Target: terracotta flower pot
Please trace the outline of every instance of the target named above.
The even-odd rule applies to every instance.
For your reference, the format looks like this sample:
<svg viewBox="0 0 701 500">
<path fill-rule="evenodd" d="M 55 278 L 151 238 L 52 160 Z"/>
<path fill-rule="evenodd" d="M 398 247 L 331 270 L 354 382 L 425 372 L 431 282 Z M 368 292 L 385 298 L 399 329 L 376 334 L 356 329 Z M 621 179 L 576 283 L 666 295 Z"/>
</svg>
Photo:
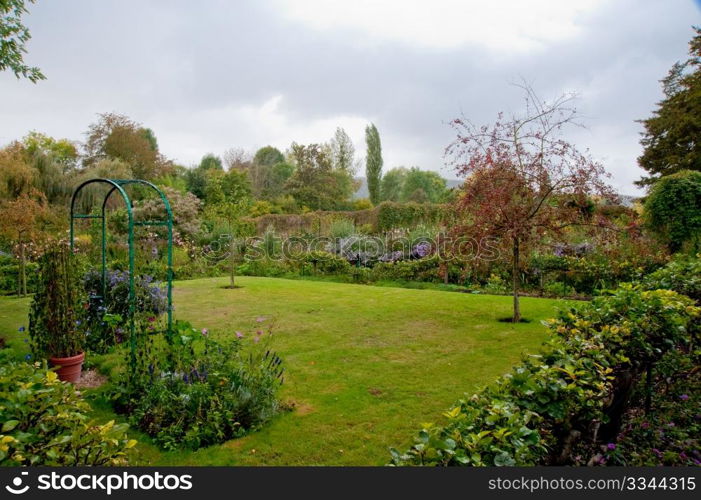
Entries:
<svg viewBox="0 0 701 500">
<path fill-rule="evenodd" d="M 52 365 L 59 367 L 57 373 L 59 380 L 74 383 L 79 381 L 81 374 L 83 361 L 84 363 L 85 354 L 84 352 L 77 355 L 69 357 L 61 358 L 50 357 L 49 360 Z"/>
</svg>

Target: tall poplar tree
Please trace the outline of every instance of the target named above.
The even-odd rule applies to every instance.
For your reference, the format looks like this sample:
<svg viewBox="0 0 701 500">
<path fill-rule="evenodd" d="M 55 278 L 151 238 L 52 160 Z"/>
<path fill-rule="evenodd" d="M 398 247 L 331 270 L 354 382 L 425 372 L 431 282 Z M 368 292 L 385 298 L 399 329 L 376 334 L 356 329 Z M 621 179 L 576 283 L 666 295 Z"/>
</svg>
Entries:
<svg viewBox="0 0 701 500">
<path fill-rule="evenodd" d="M 367 151 L 366 154 L 366 177 L 370 200 L 376 206 L 381 200 L 381 184 L 383 160 L 382 158 L 381 143 L 379 133 L 375 125 L 371 123 L 367 126 L 365 131 Z"/>
</svg>

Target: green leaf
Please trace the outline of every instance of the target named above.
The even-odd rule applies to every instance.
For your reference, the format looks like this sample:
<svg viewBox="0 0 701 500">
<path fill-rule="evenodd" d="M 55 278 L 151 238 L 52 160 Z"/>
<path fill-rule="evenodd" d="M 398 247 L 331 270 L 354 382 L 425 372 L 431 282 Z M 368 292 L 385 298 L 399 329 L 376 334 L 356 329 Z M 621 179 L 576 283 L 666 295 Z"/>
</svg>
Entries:
<svg viewBox="0 0 701 500">
<path fill-rule="evenodd" d="M 2 428 L 2 432 L 8 432 L 13 430 L 19 424 L 19 420 L 8 420 L 3 424 Z"/>
</svg>

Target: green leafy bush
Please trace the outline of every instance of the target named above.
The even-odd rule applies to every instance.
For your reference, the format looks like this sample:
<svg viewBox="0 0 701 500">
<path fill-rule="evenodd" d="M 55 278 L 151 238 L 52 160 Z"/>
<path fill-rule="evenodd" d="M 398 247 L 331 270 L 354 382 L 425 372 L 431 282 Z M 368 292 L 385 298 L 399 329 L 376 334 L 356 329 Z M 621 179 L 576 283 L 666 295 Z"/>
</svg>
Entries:
<svg viewBox="0 0 701 500">
<path fill-rule="evenodd" d="M 698 256 L 693 258 L 689 257 L 683 257 L 672 261 L 662 268 L 649 275 L 642 280 L 642 285 L 648 289 L 669 289 L 688 296 L 697 301 L 697 303 L 701 302 L 701 258 Z"/>
<path fill-rule="evenodd" d="M 29 329 L 32 351 L 36 357 L 70 357 L 83 352 L 85 341 L 84 333 L 79 327 L 79 316 L 81 292 L 71 251 L 66 245 L 61 243 L 41 256 L 38 288 L 33 298 L 29 314 Z"/>
<path fill-rule="evenodd" d="M 394 281 L 416 281 L 439 282 L 443 281 L 440 264 L 440 259 L 438 255 L 434 255 L 421 259 L 397 261 L 398 262 L 378 262 L 372 269 L 372 279 L 375 281 L 387 280 Z"/>
<path fill-rule="evenodd" d="M 316 272 L 324 274 L 349 274 L 352 268 L 351 264 L 343 258 L 327 252 L 319 251 L 313 251 L 305 253 L 294 261 L 294 265 L 299 266 L 310 266 Z"/>
<path fill-rule="evenodd" d="M 439 223 L 445 215 L 445 206 L 440 204 L 420 203 L 415 203 L 411 202 L 407 203 L 384 202 L 377 206 L 377 231 L 380 232 L 388 231 L 399 228 L 411 228 L 419 224 L 424 224 L 433 225 Z"/>
<path fill-rule="evenodd" d="M 561 313 L 558 319 L 547 322 L 554 337 L 538 355 L 527 357 L 507 375 L 470 398 L 461 401 L 447 413 L 448 423 L 442 426 L 430 425 L 421 430 L 413 446 L 405 454 L 392 449 L 392 463 L 396 465 L 524 465 L 573 463 L 572 450 L 577 441 L 590 442 L 616 435 L 630 403 L 630 395 L 644 372 L 672 351 L 686 352 L 695 336 L 700 311 L 689 298 L 667 290 L 644 291 L 632 286 L 624 286 L 612 295 L 598 298 L 591 303 Z"/>
<path fill-rule="evenodd" d="M 130 414 L 131 421 L 149 435 L 166 450 L 180 447 L 197 448 L 229 440 L 261 426 L 280 410 L 277 392 L 283 381 L 283 370 L 280 359 L 269 347 L 273 328 L 265 332 L 261 329 L 248 333 L 236 332 L 233 340 L 217 342 L 211 339 L 207 330 L 196 331 L 189 323 L 178 321 L 175 326 L 176 331 L 170 343 L 153 341 L 148 335 L 141 336 L 135 372 L 114 393 L 118 408 Z"/>
<path fill-rule="evenodd" d="M 16 259 L 10 256 L 0 255 L 0 294 L 17 294 L 19 287 L 18 278 L 20 270 L 20 266 Z M 34 262 L 26 262 L 27 285 L 28 291 L 32 292 L 37 288 L 38 264 Z"/>
<path fill-rule="evenodd" d="M 79 395 L 73 385 L 59 382 L 55 372 L 24 363 L 10 363 L 0 366 L 0 461 L 0 466 L 39 465 L 57 466 L 110 465 L 120 466 L 127 465 L 127 451 L 137 442 L 126 437 L 127 424 L 115 425 L 113 421 L 101 425 L 87 417 L 90 407 Z"/>
</svg>

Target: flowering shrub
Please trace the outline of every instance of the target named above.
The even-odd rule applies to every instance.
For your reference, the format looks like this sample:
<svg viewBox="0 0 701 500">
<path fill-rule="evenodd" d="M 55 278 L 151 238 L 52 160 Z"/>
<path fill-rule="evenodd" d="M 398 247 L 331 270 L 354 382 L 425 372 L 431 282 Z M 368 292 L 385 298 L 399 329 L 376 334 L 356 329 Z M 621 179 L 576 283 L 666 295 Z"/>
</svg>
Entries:
<svg viewBox="0 0 701 500">
<path fill-rule="evenodd" d="M 113 345 L 122 341 L 126 336 L 126 321 L 129 317 L 129 271 L 108 271 L 106 277 L 107 282 L 106 291 L 106 297 L 102 297 L 101 273 L 96 270 L 90 270 L 83 278 L 83 282 L 87 295 L 82 317 L 77 321 L 85 334 L 88 348 L 97 352 L 103 352 Z M 135 314 L 157 317 L 166 312 L 167 302 L 166 288 L 149 276 L 135 276 L 134 288 L 135 292 Z"/>
<path fill-rule="evenodd" d="M 142 335 L 138 351 L 137 372 L 119 386 L 114 395 L 119 409 L 127 411 L 133 423 L 151 436 L 166 450 L 180 447 L 197 448 L 225 441 L 242 435 L 262 425 L 280 410 L 276 392 L 283 382 L 282 361 L 269 347 L 273 329 L 258 329 L 252 333 L 235 332 L 233 339 L 222 341 L 212 340 L 207 329 L 195 330 L 189 323 L 177 321 L 171 343 L 152 341 L 148 335 Z"/>
<path fill-rule="evenodd" d="M 699 361 L 693 362 L 691 357 L 671 353 L 657 366 L 659 375 L 655 384 L 651 391 L 651 411 L 646 413 L 635 408 L 627 414 L 620 433 L 610 443 L 602 444 L 599 452 L 589 463 L 600 465 L 652 466 L 661 465 L 701 465 L 701 381 L 697 373 Z M 639 400 L 644 400 L 646 396 L 643 391 L 635 396 Z M 701 356 L 701 351 L 696 351 L 696 357 Z"/>
<path fill-rule="evenodd" d="M 547 323 L 554 336 L 537 356 L 528 356 L 508 374 L 469 399 L 460 401 L 447 413 L 448 423 L 443 426 L 429 425 L 420 431 L 414 445 L 405 454 L 392 449 L 392 463 L 396 465 L 525 465 L 578 463 L 572 452 L 579 443 L 596 443 L 597 439 L 612 439 L 620 430 L 624 413 L 630 409 L 632 390 L 638 385 L 645 371 L 671 353 L 687 353 L 697 329 L 700 311 L 688 298 L 667 290 L 645 291 L 626 285 L 609 297 L 599 297 L 589 304 L 561 313 L 560 317 Z M 582 453 L 596 453 L 585 445 Z"/>
<path fill-rule="evenodd" d="M 40 465 L 57 466 L 83 466 L 127 465 L 127 450 L 134 447 L 137 441 L 126 439 L 127 424 L 115 425 L 113 421 L 103 424 L 99 424 L 87 416 L 90 411 L 89 405 L 81 399 L 73 385 L 59 382 L 55 372 L 40 368 L 38 364 L 10 363 L 0 366 L 0 466 Z"/>
</svg>

